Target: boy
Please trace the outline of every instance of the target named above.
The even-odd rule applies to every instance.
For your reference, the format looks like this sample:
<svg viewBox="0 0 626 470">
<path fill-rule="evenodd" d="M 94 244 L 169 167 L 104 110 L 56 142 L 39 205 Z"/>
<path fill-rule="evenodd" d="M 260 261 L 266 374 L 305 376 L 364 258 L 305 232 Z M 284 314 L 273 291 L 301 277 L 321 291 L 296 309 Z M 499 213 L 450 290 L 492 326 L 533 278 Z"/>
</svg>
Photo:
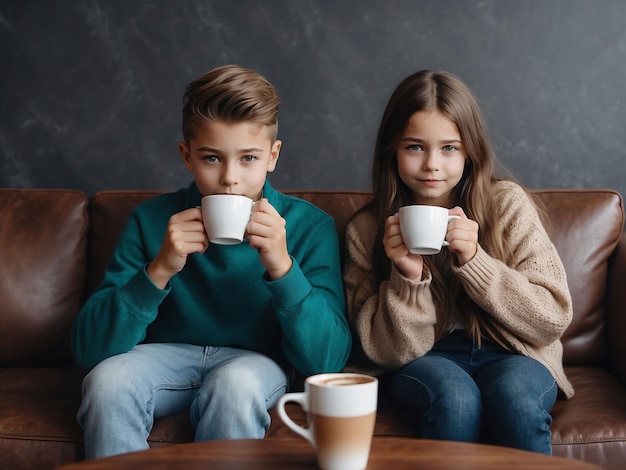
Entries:
<svg viewBox="0 0 626 470">
<path fill-rule="evenodd" d="M 279 99 L 273 86 L 257 73 L 234 65 L 215 68 L 189 84 L 184 95 L 183 122 L 184 141 L 177 145 L 185 166 L 195 177 L 190 187 L 149 200 L 135 209 L 121 235 L 103 281 L 79 313 L 72 331 L 72 349 L 78 366 L 90 371 L 83 383 L 83 400 L 77 416 L 85 431 L 85 452 L 88 459 L 149 448 L 147 442 L 154 418 L 189 411 L 197 441 L 242 438 L 263 438 L 270 423 L 268 411 L 288 388 L 292 370 L 302 375 L 341 370 L 347 359 L 352 341 L 346 319 L 336 231 L 333 219 L 305 201 L 278 193 L 265 178 L 275 169 L 282 141 L 276 140 Z M 242 194 L 256 201 L 247 231 L 247 240 L 240 245 L 226 246 L 209 244 L 203 225 L 200 204 L 202 196 L 221 193 Z"/>
</svg>

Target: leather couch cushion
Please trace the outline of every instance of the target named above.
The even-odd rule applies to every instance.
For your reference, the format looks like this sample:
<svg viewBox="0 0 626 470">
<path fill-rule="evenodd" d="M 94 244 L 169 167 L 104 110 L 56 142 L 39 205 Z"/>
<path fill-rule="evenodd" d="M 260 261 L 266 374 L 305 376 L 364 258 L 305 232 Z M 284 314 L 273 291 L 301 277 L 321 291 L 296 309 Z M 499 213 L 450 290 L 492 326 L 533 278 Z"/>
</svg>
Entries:
<svg viewBox="0 0 626 470">
<path fill-rule="evenodd" d="M 134 191 L 118 190 L 110 190 L 96 193 L 92 198 L 90 207 L 91 223 L 89 231 L 89 259 L 87 283 L 87 295 L 91 294 L 101 281 L 108 263 L 113 253 L 117 239 L 134 207 L 144 201 L 159 195 L 163 191 L 138 190 Z"/>
<path fill-rule="evenodd" d="M 623 385 L 607 371 L 598 367 L 566 367 L 566 373 L 576 391 L 574 397 L 566 401 L 558 400 L 550 413 L 553 417 L 552 432 L 553 453 L 558 456 L 588 461 L 609 469 L 624 469 L 623 457 L 626 452 L 626 396 Z"/>
<path fill-rule="evenodd" d="M 607 344 L 610 352 L 609 357 L 609 362 L 611 369 L 622 382 L 626 385 L 626 342 L 624 339 L 624 332 L 626 332 L 626 313 L 625 315 L 626 304 L 626 233 L 623 233 L 619 244 L 611 259 L 608 284 L 609 291 L 607 309 Z"/>
<path fill-rule="evenodd" d="M 13 469 L 52 469 L 60 462 L 76 461 L 84 458 L 83 445 L 83 433 L 75 418 L 80 401 L 82 373 L 73 367 L 58 368 L 54 367 L 36 368 L 22 367 L 20 368 L 0 368 L 0 468 Z"/>
<path fill-rule="evenodd" d="M 0 265 L 0 365 L 35 364 L 39 365 L 69 362 L 69 333 L 73 321 L 80 307 L 84 290 L 88 217 L 87 212 L 88 199 L 83 192 L 68 190 L 46 190 L 0 189 Z"/>
<path fill-rule="evenodd" d="M 564 190 L 540 190 L 534 192 L 540 199 L 550 216 L 546 222 L 546 227 L 560 255 L 566 270 L 574 309 L 574 318 L 562 338 L 564 349 L 564 364 L 569 365 L 597 365 L 606 363 L 606 283 L 608 273 L 609 259 L 621 237 L 624 221 L 624 215 L 621 196 L 617 192 L 610 190 Z"/>
</svg>

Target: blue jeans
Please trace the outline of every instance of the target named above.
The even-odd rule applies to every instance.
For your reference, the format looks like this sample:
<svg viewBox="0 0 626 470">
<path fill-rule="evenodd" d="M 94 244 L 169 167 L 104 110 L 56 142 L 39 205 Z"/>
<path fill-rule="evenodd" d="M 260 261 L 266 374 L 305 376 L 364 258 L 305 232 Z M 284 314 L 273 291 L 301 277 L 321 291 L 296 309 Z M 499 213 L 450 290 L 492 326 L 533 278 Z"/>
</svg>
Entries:
<svg viewBox="0 0 626 470">
<path fill-rule="evenodd" d="M 460 330 L 440 339 L 428 354 L 409 363 L 390 377 L 389 392 L 394 401 L 416 418 L 421 438 L 488 443 L 548 454 L 551 454 L 551 435 L 550 428 L 552 421 L 550 411 L 556 400 L 558 388 L 554 379 L 545 366 L 532 358 L 508 352 L 496 344 L 484 340 L 480 348 Z"/>
<path fill-rule="evenodd" d="M 84 430 L 86 459 L 94 458 L 134 451 L 148 449 L 147 439 L 156 418 L 189 411 L 192 423 L 196 429 L 195 440 L 202 441 L 218 439 L 263 438 L 270 423 L 269 409 L 288 388 L 288 376 L 277 363 L 262 354 L 240 349 L 217 347 L 206 347 L 183 344 L 140 344 L 127 353 L 111 357 L 98 364 L 83 380 L 83 399 L 77 417 Z"/>
</svg>

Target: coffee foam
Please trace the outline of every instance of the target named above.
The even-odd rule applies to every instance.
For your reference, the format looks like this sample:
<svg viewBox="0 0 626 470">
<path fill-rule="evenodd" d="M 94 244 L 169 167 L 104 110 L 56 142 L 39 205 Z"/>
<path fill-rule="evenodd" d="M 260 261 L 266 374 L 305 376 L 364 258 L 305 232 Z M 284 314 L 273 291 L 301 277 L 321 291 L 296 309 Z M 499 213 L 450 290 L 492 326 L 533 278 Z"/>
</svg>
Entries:
<svg viewBox="0 0 626 470">
<path fill-rule="evenodd" d="M 333 387 L 338 386 L 346 386 L 357 385 L 366 383 L 370 383 L 373 381 L 371 378 L 360 376 L 338 376 L 325 379 L 318 382 L 320 385 Z"/>
</svg>

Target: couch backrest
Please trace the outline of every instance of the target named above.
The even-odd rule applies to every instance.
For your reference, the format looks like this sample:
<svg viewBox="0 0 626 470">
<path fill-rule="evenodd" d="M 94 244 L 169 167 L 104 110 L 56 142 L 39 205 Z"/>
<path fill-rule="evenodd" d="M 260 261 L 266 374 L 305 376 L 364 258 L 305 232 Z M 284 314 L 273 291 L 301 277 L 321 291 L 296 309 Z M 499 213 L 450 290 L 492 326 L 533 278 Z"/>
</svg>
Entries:
<svg viewBox="0 0 626 470">
<path fill-rule="evenodd" d="M 114 251 L 116 242 L 130 214 L 135 206 L 164 192 L 144 190 L 139 191 L 125 190 L 111 190 L 97 193 L 90 200 L 90 220 L 88 254 L 88 269 L 85 296 L 89 296 L 101 281 L 108 262 Z"/>
<path fill-rule="evenodd" d="M 90 294 L 100 281 L 119 235 L 132 209 L 138 204 L 161 193 L 157 191 L 104 191 L 93 196 L 89 202 L 84 194 L 77 191 L 49 190 L 0 189 L 0 365 L 56 363 L 69 358 L 68 340 L 72 322 L 86 296 Z M 566 365 L 593 365 L 606 363 L 605 315 L 608 262 L 623 231 L 624 211 L 621 196 L 614 190 L 541 190 L 533 192 L 544 205 L 548 215 L 548 231 L 564 262 L 574 303 L 574 319 L 563 337 Z M 371 195 L 362 191 L 303 191 L 286 191 L 310 201 L 334 217 L 342 247 L 345 227 L 352 214 L 366 203 Z"/>
<path fill-rule="evenodd" d="M 587 365 L 604 363 L 606 359 L 605 310 L 608 260 L 615 249 L 623 229 L 624 213 L 622 198 L 616 191 L 608 190 L 575 189 L 571 190 L 538 190 L 533 192 L 547 212 L 547 229 L 563 260 L 566 269 L 574 307 L 574 319 L 563 337 L 566 365 Z M 98 194 L 91 200 L 92 226 L 90 253 L 90 289 L 94 288 L 101 279 L 106 263 L 112 252 L 115 239 L 134 205 L 159 193 L 152 191 L 107 191 Z M 370 193 L 362 191 L 291 190 L 285 192 L 312 202 L 335 218 L 340 242 L 343 248 L 345 226 L 352 215 L 370 199 Z"/>
<path fill-rule="evenodd" d="M 567 273 L 568 282 L 573 301 L 574 317 L 562 339 L 564 346 L 564 363 L 568 365 L 591 365 L 606 363 L 606 325 L 605 320 L 607 295 L 606 291 L 609 260 L 619 242 L 624 224 L 624 211 L 622 198 L 619 193 L 611 190 L 566 190 L 538 190 L 533 192 L 543 204 L 547 213 L 546 228 L 560 255 Z"/>
<path fill-rule="evenodd" d="M 81 192 L 68 190 L 0 189 L 0 365 L 56 365 L 70 362 L 69 335 L 72 323 L 80 307 L 86 269 L 86 252 L 88 221 L 87 207 L 89 198 Z"/>
</svg>

